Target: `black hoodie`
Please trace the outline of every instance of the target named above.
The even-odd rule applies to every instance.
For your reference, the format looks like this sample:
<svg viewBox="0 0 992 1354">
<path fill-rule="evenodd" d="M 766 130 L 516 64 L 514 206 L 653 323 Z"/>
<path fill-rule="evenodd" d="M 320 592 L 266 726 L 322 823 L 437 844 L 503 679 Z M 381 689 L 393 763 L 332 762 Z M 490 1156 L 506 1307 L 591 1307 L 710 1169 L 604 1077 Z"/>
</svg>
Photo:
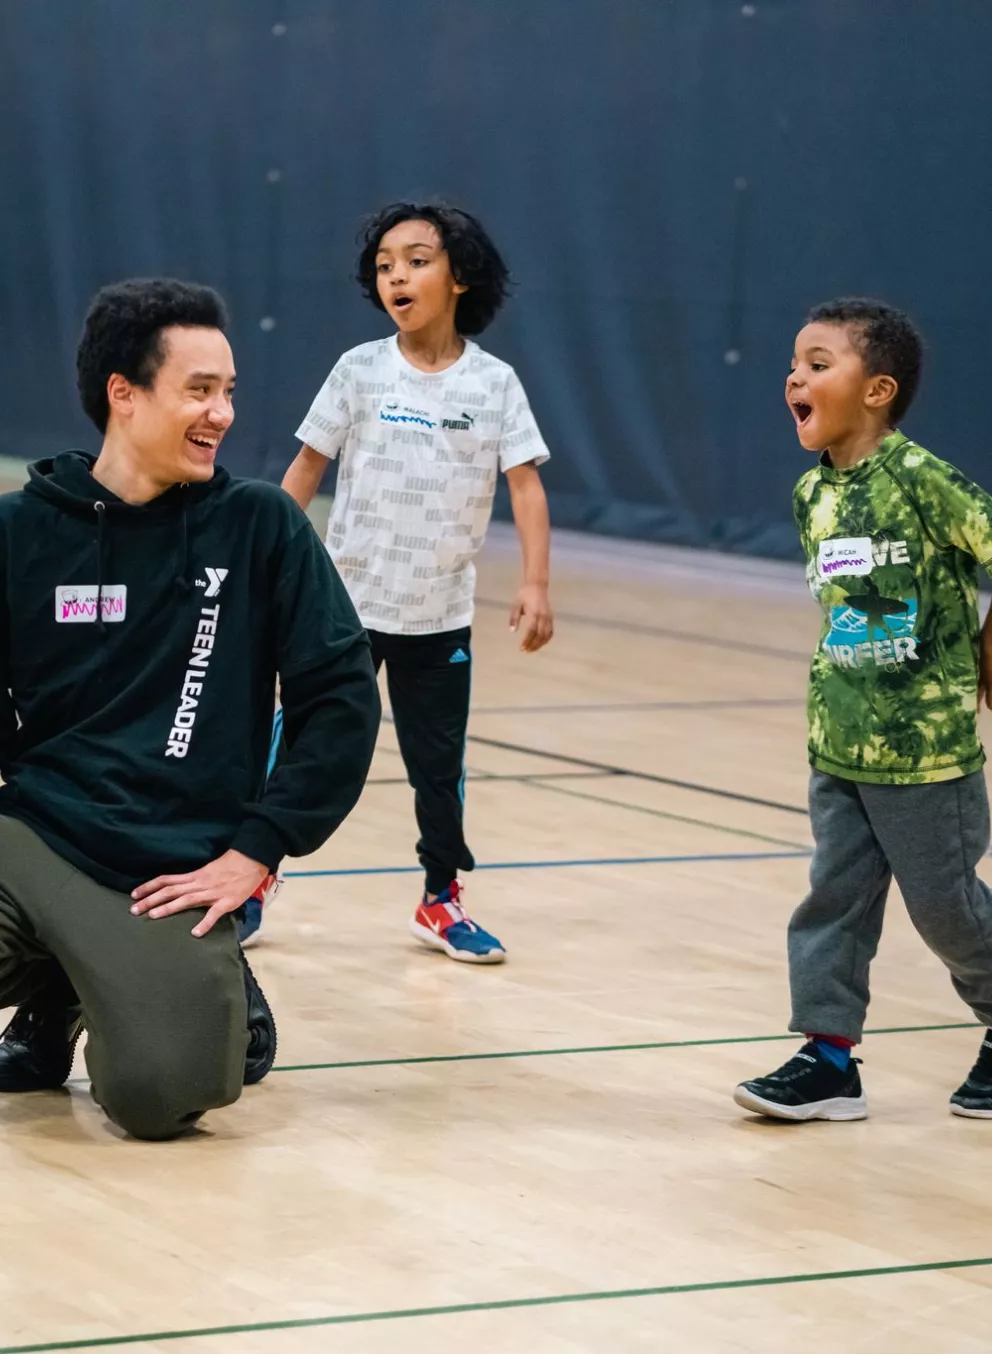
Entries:
<svg viewBox="0 0 992 1354">
<path fill-rule="evenodd" d="M 144 506 L 126 505 L 92 478 L 93 458 L 74 451 L 32 465 L 25 490 L 0 497 L 0 811 L 26 823 L 66 860 L 109 887 L 127 891 L 160 874 L 195 869 L 232 847 L 274 870 L 284 855 L 304 855 L 322 844 L 357 803 L 370 763 L 380 711 L 368 641 L 334 567 L 304 513 L 276 486 L 232 478 L 219 467 L 209 483 L 176 486 Z M 267 785 L 265 778 L 277 673 L 281 682 L 286 749 Z"/>
</svg>

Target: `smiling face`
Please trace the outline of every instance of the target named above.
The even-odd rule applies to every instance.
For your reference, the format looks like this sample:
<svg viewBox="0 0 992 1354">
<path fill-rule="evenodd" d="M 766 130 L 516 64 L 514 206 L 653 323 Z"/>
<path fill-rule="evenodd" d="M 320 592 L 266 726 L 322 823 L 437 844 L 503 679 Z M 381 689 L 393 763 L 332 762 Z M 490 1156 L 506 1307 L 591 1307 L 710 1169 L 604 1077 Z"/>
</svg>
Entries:
<svg viewBox="0 0 992 1354">
<path fill-rule="evenodd" d="M 383 235 L 376 254 L 376 281 L 378 295 L 385 309 L 401 332 L 411 333 L 449 320 L 453 327 L 458 297 L 468 289 L 456 281 L 439 232 L 431 223 L 421 220 L 407 220 L 397 225 Z"/>
<path fill-rule="evenodd" d="M 111 420 L 124 435 L 148 478 L 163 488 L 182 483 L 210 481 L 219 445 L 234 419 L 233 398 L 235 375 L 232 351 L 224 334 L 214 328 L 173 326 L 162 330 L 160 337 L 164 358 L 148 388 L 134 384 L 118 373 L 110 377 L 107 389 Z"/>
<path fill-rule="evenodd" d="M 887 414 L 898 388 L 892 376 L 866 373 L 862 355 L 855 343 L 850 324 L 815 322 L 806 325 L 797 336 L 791 370 L 786 382 L 785 398 L 794 418 L 800 442 L 805 449 L 818 452 L 872 433 L 886 425 Z"/>
</svg>

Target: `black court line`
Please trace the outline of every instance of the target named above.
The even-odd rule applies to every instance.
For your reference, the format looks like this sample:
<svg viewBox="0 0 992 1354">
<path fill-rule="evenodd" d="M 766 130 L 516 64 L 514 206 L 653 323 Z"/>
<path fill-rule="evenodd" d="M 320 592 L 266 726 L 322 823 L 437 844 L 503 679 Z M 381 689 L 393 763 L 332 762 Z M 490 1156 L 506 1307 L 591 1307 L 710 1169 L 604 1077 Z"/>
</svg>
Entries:
<svg viewBox="0 0 992 1354">
<path fill-rule="evenodd" d="M 790 661 L 800 661 L 809 665 L 813 649 L 800 651 L 758 644 L 728 636 L 718 636 L 621 620 L 609 617 L 600 617 L 577 613 L 564 612 L 555 610 L 555 620 L 587 625 L 598 628 L 638 634 L 717 648 L 726 652 L 747 653 Z M 506 610 L 506 603 L 484 598 L 476 598 L 476 606 Z"/>
<path fill-rule="evenodd" d="M 550 780 L 570 780 L 575 779 L 588 780 L 610 778 L 614 778 L 620 773 L 605 771 L 584 770 L 534 773 L 491 773 L 479 770 L 469 770 L 467 780 L 484 782 L 497 781 L 532 783 Z M 409 785 L 407 777 L 383 777 L 366 780 L 366 786 L 379 785 Z"/>
<path fill-rule="evenodd" d="M 532 788 L 541 789 L 564 796 L 621 809 L 687 825 L 698 826 L 709 830 L 751 839 L 765 843 L 804 851 L 809 849 L 806 845 L 755 831 L 716 823 L 639 804 L 614 799 L 606 796 L 573 789 L 553 782 L 545 783 L 536 779 L 530 782 Z"/>
<path fill-rule="evenodd" d="M 371 1311 L 132 1334 L 4 1346 L 0 1347 L 0 1354 L 53 1354 L 57 1351 L 103 1348 L 144 1343 L 254 1333 L 308 1329 L 386 1321 L 528 1309 L 584 1303 L 755 1289 L 812 1283 L 965 1270 L 992 1266 L 992 1256 L 862 1268 L 773 1275 L 747 1278 L 561 1294 L 400 1309 Z"/>
<path fill-rule="evenodd" d="M 654 783 L 795 814 L 808 815 L 807 806 L 797 806 L 715 787 L 608 764 L 593 760 L 560 753 L 547 751 L 475 734 L 468 734 L 468 742 L 537 757 L 597 771 L 601 773 L 628 777 Z"/>
<path fill-rule="evenodd" d="M 597 703 L 518 705 L 472 707 L 472 716 L 534 714 L 617 713 L 659 711 L 742 709 L 805 706 L 805 697 L 726 700 L 716 699 Z"/>
</svg>

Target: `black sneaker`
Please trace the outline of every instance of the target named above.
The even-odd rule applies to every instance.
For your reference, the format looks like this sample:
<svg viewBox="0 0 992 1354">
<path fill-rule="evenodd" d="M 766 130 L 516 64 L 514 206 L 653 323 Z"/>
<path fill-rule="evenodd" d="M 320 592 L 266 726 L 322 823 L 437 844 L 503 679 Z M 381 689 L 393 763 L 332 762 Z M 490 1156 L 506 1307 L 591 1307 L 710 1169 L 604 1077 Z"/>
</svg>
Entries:
<svg viewBox="0 0 992 1354">
<path fill-rule="evenodd" d="M 733 1099 L 740 1106 L 757 1114 L 791 1121 L 824 1120 L 854 1120 L 867 1118 L 867 1107 L 857 1066 L 860 1060 L 852 1059 L 848 1067 L 842 1071 L 811 1042 L 807 1042 L 788 1062 L 771 1074 L 738 1084 Z"/>
<path fill-rule="evenodd" d="M 83 1028 L 79 1001 L 67 980 L 63 978 L 45 988 L 19 1007 L 0 1040 L 0 1092 L 13 1093 L 56 1090 L 62 1087 L 70 1074 L 75 1047 Z"/>
<path fill-rule="evenodd" d="M 962 1117 L 983 1118 L 992 1118 L 992 1030 L 990 1030 L 983 1041 L 978 1058 L 965 1081 L 950 1097 L 951 1112 Z"/>
<path fill-rule="evenodd" d="M 277 1030 L 272 1012 L 242 950 L 240 954 L 244 972 L 245 988 L 248 1006 L 248 1028 L 249 1038 L 243 1082 L 245 1086 L 256 1085 L 269 1073 L 275 1060 L 277 1048 Z"/>
</svg>

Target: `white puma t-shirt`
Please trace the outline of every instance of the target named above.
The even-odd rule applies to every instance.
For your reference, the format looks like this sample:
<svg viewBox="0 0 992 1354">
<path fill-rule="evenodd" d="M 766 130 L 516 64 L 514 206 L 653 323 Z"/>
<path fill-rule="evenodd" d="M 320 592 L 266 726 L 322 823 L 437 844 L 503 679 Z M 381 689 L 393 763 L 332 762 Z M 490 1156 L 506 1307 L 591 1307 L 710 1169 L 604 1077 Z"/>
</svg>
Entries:
<svg viewBox="0 0 992 1354">
<path fill-rule="evenodd" d="M 340 455 L 338 482 L 325 542 L 366 629 L 396 634 L 428 634 L 469 626 L 474 614 L 475 567 L 472 561 L 485 540 L 499 470 L 547 461 L 549 454 L 518 378 L 511 367 L 468 340 L 460 360 L 440 373 L 424 373 L 404 359 L 395 336 L 355 347 L 341 357 L 322 386 L 296 436 L 329 459 Z"/>
</svg>

